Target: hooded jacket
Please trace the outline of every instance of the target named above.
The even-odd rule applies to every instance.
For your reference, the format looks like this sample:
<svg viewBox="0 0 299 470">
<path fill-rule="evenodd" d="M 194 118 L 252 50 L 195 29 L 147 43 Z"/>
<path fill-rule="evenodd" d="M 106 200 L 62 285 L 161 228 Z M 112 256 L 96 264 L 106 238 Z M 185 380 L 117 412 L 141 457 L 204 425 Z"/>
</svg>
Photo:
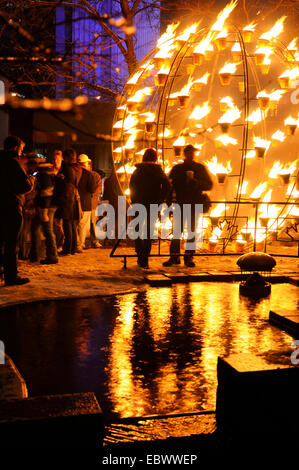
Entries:
<svg viewBox="0 0 299 470">
<path fill-rule="evenodd" d="M 15 209 L 21 212 L 25 202 L 25 194 L 32 190 L 33 184 L 33 179 L 29 176 L 28 176 L 18 160 L 18 153 L 13 150 L 9 151 L 3 149 L 0 153 L 0 208 L 11 209 Z"/>
<path fill-rule="evenodd" d="M 131 177 L 130 183 L 131 203 L 140 203 L 146 205 L 151 204 L 161 204 L 165 199 L 170 189 L 170 184 L 167 177 L 163 171 L 160 165 L 148 162 L 144 162 L 136 165 L 136 169 Z"/>
<path fill-rule="evenodd" d="M 55 181 L 54 194 L 52 200 L 52 205 L 58 207 L 57 216 L 67 220 L 76 220 L 78 217 L 78 211 L 76 194 L 78 194 L 78 186 L 81 176 L 82 172 L 80 167 L 76 164 L 68 164 L 64 162 L 63 163 L 59 172 L 56 176 Z"/>
</svg>

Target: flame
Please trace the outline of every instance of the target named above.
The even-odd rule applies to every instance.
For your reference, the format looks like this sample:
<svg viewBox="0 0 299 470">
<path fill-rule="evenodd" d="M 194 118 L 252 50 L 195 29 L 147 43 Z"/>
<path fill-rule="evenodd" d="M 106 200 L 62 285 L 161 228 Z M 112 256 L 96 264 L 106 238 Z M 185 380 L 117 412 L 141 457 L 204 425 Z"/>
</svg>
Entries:
<svg viewBox="0 0 299 470">
<path fill-rule="evenodd" d="M 236 72 L 237 66 L 239 64 L 233 63 L 226 63 L 219 72 L 219 74 L 234 74 Z"/>
<path fill-rule="evenodd" d="M 136 134 L 132 135 L 130 135 L 126 144 L 124 147 L 126 149 L 134 149 L 135 146 Z"/>
<path fill-rule="evenodd" d="M 147 118 L 146 116 L 145 122 L 155 122 L 155 114 L 150 112 L 146 113 L 143 114 L 147 116 Z"/>
<path fill-rule="evenodd" d="M 138 124 L 138 118 L 134 116 L 130 115 L 129 115 L 124 119 L 123 123 L 123 127 L 124 131 L 126 131 L 133 128 L 134 127 Z"/>
<path fill-rule="evenodd" d="M 222 115 L 218 121 L 218 123 L 232 123 L 238 119 L 240 119 L 239 118 L 241 114 L 240 110 L 236 107 L 233 107 L 226 111 L 225 114 Z"/>
<path fill-rule="evenodd" d="M 166 126 L 163 131 L 159 134 L 158 133 L 158 137 L 163 138 L 167 138 L 171 137 L 173 132 L 168 128 Z"/>
<path fill-rule="evenodd" d="M 233 52 L 241 52 L 241 47 L 239 42 L 237 40 L 232 47 L 231 50 Z"/>
<path fill-rule="evenodd" d="M 173 44 L 167 44 L 163 46 L 162 46 L 154 56 L 154 59 L 170 59 L 172 56 L 175 49 L 175 45 Z"/>
<path fill-rule="evenodd" d="M 190 36 L 190 35 L 195 33 L 199 24 L 200 23 L 196 23 L 185 29 L 185 30 L 182 34 L 177 37 L 176 40 L 187 42 Z"/>
<path fill-rule="evenodd" d="M 216 138 L 216 141 L 220 142 L 222 145 L 226 146 L 230 144 L 235 145 L 237 144 L 237 140 L 231 137 L 226 134 L 223 134 Z"/>
<path fill-rule="evenodd" d="M 113 128 L 118 129 L 122 129 L 123 125 L 123 121 L 121 120 L 119 121 L 117 121 L 113 126 Z"/>
<path fill-rule="evenodd" d="M 174 147 L 181 147 L 185 146 L 185 138 L 184 136 L 180 136 L 180 138 L 179 136 L 177 140 L 176 138 L 176 140 L 173 144 Z"/>
<path fill-rule="evenodd" d="M 226 104 L 228 108 L 234 108 L 235 105 L 234 104 L 233 99 L 229 96 L 225 96 L 227 97 L 223 97 L 220 101 L 220 103 Z"/>
<path fill-rule="evenodd" d="M 299 198 L 299 190 L 297 190 L 295 186 L 297 186 L 294 183 L 290 183 L 292 184 L 289 184 L 286 194 L 287 196 L 291 196 L 295 198 Z"/>
<path fill-rule="evenodd" d="M 294 205 L 292 206 L 291 207 L 291 211 L 290 209 L 289 215 L 297 217 L 299 217 L 299 207 Z"/>
<path fill-rule="evenodd" d="M 179 25 L 179 23 L 174 23 L 169 25 L 168 25 L 165 33 L 163 33 L 157 42 L 157 47 L 160 48 L 165 42 L 172 41 L 174 40 L 175 34 L 174 36 L 175 31 Z"/>
<path fill-rule="evenodd" d="M 193 84 L 193 85 L 196 84 L 201 84 L 206 85 L 208 82 L 209 76 L 210 78 L 210 73 L 207 72 L 207 73 L 200 78 L 194 81 Z"/>
<path fill-rule="evenodd" d="M 277 38 L 281 33 L 283 30 L 283 24 L 286 18 L 286 16 L 282 16 L 279 20 L 278 19 L 272 28 L 267 32 L 261 35 L 259 39 L 263 40 L 270 41 L 274 38 Z"/>
<path fill-rule="evenodd" d="M 297 51 L 297 47 L 296 42 L 297 42 L 297 38 L 294 38 L 289 44 L 287 47 L 287 50 L 290 51 Z"/>
<path fill-rule="evenodd" d="M 273 48 L 269 47 L 257 47 L 254 53 L 254 55 L 261 55 L 265 56 L 265 58 L 269 59 L 269 58 L 273 53 L 274 52 Z"/>
<path fill-rule="evenodd" d="M 251 23 L 244 27 L 243 30 L 244 31 L 253 31 L 251 32 L 255 31 L 256 25 L 254 22 L 251 22 Z"/>
<path fill-rule="evenodd" d="M 256 157 L 256 154 L 255 150 L 250 150 L 250 151 L 246 153 L 245 158 L 248 159 L 252 159 Z"/>
<path fill-rule="evenodd" d="M 238 189 L 238 194 L 243 195 L 245 195 L 247 191 L 248 183 L 249 182 L 245 180 L 243 181 L 241 186 L 237 185 L 236 186 Z"/>
<path fill-rule="evenodd" d="M 229 208 L 228 206 L 227 208 L 225 203 L 220 203 L 213 209 L 212 209 L 209 215 L 211 217 L 218 217 L 222 216 L 226 209 L 230 209 Z"/>
<path fill-rule="evenodd" d="M 279 207 L 273 204 L 266 204 L 271 202 L 272 192 L 272 190 L 269 190 L 264 197 L 263 202 L 264 203 L 260 205 L 258 210 L 260 214 L 259 217 L 261 218 L 265 218 L 269 219 L 267 225 L 271 225 L 271 219 L 275 219 L 279 213 L 280 209 Z"/>
<path fill-rule="evenodd" d="M 161 67 L 161 68 L 157 73 L 157 75 L 169 75 L 170 71 L 170 67 L 165 64 Z"/>
<path fill-rule="evenodd" d="M 135 171 L 135 167 L 133 165 L 127 164 L 125 165 L 120 167 L 116 172 L 117 173 L 124 173 L 131 174 Z"/>
<path fill-rule="evenodd" d="M 118 147 L 114 149 L 113 152 L 113 153 L 120 154 L 122 151 L 122 147 Z"/>
<path fill-rule="evenodd" d="M 140 65 L 139 68 L 144 71 L 145 70 L 149 71 L 153 69 L 154 68 L 154 64 L 151 64 L 149 60 L 147 61 L 143 64 Z"/>
<path fill-rule="evenodd" d="M 215 175 L 220 173 L 221 174 L 227 174 L 232 172 L 232 167 L 231 169 L 230 161 L 227 162 L 226 167 L 220 163 L 218 163 L 218 161 L 217 156 L 213 156 L 210 161 L 206 161 L 205 164 L 207 165 L 210 172 Z"/>
<path fill-rule="evenodd" d="M 122 129 L 122 127 L 124 131 L 126 131 L 134 127 L 138 124 L 138 120 L 135 116 L 129 115 L 122 121 L 122 120 L 116 122 L 113 126 L 113 128 L 118 129 Z"/>
<path fill-rule="evenodd" d="M 287 125 L 292 126 L 298 126 L 298 120 L 295 119 L 291 116 L 289 116 L 289 117 L 285 119 L 284 123 L 287 127 Z"/>
<path fill-rule="evenodd" d="M 271 139 L 276 140 L 282 142 L 284 141 L 286 136 L 285 135 L 282 131 L 278 130 L 272 135 Z"/>
<path fill-rule="evenodd" d="M 279 76 L 279 78 L 289 78 L 290 80 L 294 80 L 299 77 L 299 67 L 295 67 L 291 69 L 288 69 Z"/>
<path fill-rule="evenodd" d="M 254 190 L 249 197 L 251 198 L 249 199 L 259 199 L 264 191 L 266 190 L 267 184 L 266 182 L 259 184 Z"/>
<path fill-rule="evenodd" d="M 215 242 L 213 243 L 218 242 L 218 241 L 221 236 L 222 231 L 217 225 L 213 231 L 211 237 L 210 236 L 209 241 L 213 242 Z"/>
<path fill-rule="evenodd" d="M 236 243 L 240 245 L 245 245 L 247 243 L 246 240 L 244 240 L 241 234 L 242 233 L 239 233 L 236 239 Z"/>
<path fill-rule="evenodd" d="M 258 108 L 252 112 L 246 119 L 249 122 L 253 124 L 251 125 L 255 125 L 260 122 L 264 119 L 264 116 L 260 109 L 261 108 Z"/>
<path fill-rule="evenodd" d="M 222 11 L 218 14 L 216 22 L 212 25 L 211 30 L 217 32 L 222 31 L 225 22 L 235 8 L 237 4 L 237 0 L 233 0 L 227 5 L 225 7 Z"/>
<path fill-rule="evenodd" d="M 218 39 L 226 38 L 228 34 L 227 30 L 226 29 L 222 29 L 224 30 L 220 31 L 218 35 L 217 35 L 215 39 L 217 40 Z"/>
<path fill-rule="evenodd" d="M 210 113 L 211 109 L 211 108 L 208 103 L 208 101 L 205 101 L 202 106 L 196 106 L 192 112 L 189 117 L 189 119 L 198 120 L 202 119 L 204 117 Z"/>
<path fill-rule="evenodd" d="M 288 164 L 285 164 L 281 170 L 279 171 L 279 175 L 289 174 L 291 175 L 295 172 L 296 168 L 297 160 L 295 160 L 295 161 Z"/>
<path fill-rule="evenodd" d="M 191 87 L 192 87 L 193 82 L 192 77 L 189 77 L 188 82 L 178 93 L 178 96 L 189 96 Z"/>
<path fill-rule="evenodd" d="M 286 92 L 286 90 L 282 90 L 278 89 L 269 94 L 270 101 L 274 102 L 278 102 Z"/>
<path fill-rule="evenodd" d="M 140 76 L 142 75 L 143 71 L 144 70 L 140 70 L 136 72 L 127 82 L 127 84 L 136 84 Z"/>
<path fill-rule="evenodd" d="M 142 101 L 146 95 L 147 96 L 150 95 L 152 92 L 152 88 L 150 87 L 145 87 L 145 88 L 138 90 L 133 96 L 128 99 L 128 102 L 138 103 Z"/>
<path fill-rule="evenodd" d="M 213 50 L 213 47 L 211 43 L 212 38 L 212 34 L 210 33 L 208 33 L 206 37 L 196 46 L 193 50 L 194 53 L 203 54 L 203 55 L 212 47 Z"/>
<path fill-rule="evenodd" d="M 266 150 L 267 151 L 270 146 L 271 142 L 264 139 L 262 139 L 259 137 L 254 137 L 254 144 L 255 148 L 265 148 Z"/>
<path fill-rule="evenodd" d="M 258 98 L 270 98 L 270 95 L 265 92 L 265 90 L 263 90 L 259 92 L 256 96 Z"/>
</svg>

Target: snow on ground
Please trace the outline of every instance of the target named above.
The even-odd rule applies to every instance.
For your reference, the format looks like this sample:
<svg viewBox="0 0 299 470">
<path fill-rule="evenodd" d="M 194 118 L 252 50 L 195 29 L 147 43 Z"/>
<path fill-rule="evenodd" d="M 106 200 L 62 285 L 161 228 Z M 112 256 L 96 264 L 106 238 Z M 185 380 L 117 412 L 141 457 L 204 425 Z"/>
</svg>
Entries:
<svg viewBox="0 0 299 470">
<path fill-rule="evenodd" d="M 25 285 L 5 287 L 4 284 L 0 285 L 0 308 L 11 305 L 50 299 L 61 299 L 79 297 L 101 296 L 127 292 L 141 288 L 145 281 L 143 276 L 148 273 L 202 272 L 223 271 L 238 271 L 236 263 L 238 256 L 202 256 L 195 259 L 196 268 L 187 268 L 183 265 L 164 268 L 161 263 L 168 258 L 150 258 L 150 270 L 145 271 L 137 267 L 135 258 L 127 258 L 127 270 L 123 266 L 123 258 L 110 258 L 111 248 L 99 248 L 97 249 L 89 249 L 80 254 L 59 257 L 59 263 L 55 265 L 43 265 L 26 261 L 19 261 L 19 275 L 30 278 L 31 282 Z M 277 257 L 276 271 L 289 272 L 298 272 L 299 263 L 298 258 L 289 258 Z M 134 247 L 119 247 L 116 254 L 134 254 Z M 280 247 L 280 254 L 282 249 L 288 251 L 288 247 Z M 163 249 L 163 253 L 167 253 L 167 249 Z M 153 252 L 157 251 L 155 246 Z"/>
</svg>

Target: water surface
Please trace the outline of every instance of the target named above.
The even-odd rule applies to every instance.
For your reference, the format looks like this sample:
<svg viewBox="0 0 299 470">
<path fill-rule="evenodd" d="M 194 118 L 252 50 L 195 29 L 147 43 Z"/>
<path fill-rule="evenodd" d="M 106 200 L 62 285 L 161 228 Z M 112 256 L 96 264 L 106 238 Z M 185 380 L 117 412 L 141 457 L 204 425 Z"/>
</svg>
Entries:
<svg viewBox="0 0 299 470">
<path fill-rule="evenodd" d="M 5 343 L 7 353 L 12 357 L 27 383 L 30 396 L 91 391 L 95 392 L 103 410 L 108 415 L 115 414 L 122 417 L 185 412 L 215 409 L 217 380 L 216 369 L 218 356 L 225 356 L 232 353 L 249 352 L 256 354 L 288 352 L 292 341 L 291 337 L 268 323 L 269 309 L 287 308 L 293 311 L 298 311 L 298 288 L 285 284 L 272 285 L 271 297 L 255 302 L 239 295 L 239 284 L 201 282 L 203 283 L 177 284 L 171 287 L 151 288 L 136 293 L 100 298 L 44 302 L 13 307 L 0 311 L 0 337 Z"/>
</svg>

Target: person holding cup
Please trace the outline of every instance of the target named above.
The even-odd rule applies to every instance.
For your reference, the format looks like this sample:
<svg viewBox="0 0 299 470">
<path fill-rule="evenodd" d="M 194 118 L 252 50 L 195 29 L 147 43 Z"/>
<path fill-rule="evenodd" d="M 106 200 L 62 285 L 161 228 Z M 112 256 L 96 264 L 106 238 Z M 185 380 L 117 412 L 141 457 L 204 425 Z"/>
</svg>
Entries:
<svg viewBox="0 0 299 470">
<path fill-rule="evenodd" d="M 195 232 L 196 222 L 195 204 L 203 204 L 203 213 L 207 212 L 209 205 L 207 195 L 202 192 L 212 190 L 212 179 L 207 169 L 204 164 L 194 161 L 196 149 L 193 145 L 189 144 L 184 149 L 184 162 L 178 164 L 173 167 L 169 175 L 172 186 L 172 201 L 175 201 L 181 208 L 180 229 L 181 235 L 184 231 L 185 221 L 183 217 L 183 205 L 190 204 L 191 221 L 190 225 L 191 235 Z M 170 266 L 180 264 L 180 237 L 174 235 L 170 245 L 170 258 L 162 264 L 167 267 Z M 195 250 L 186 249 L 184 255 L 184 264 L 188 267 L 195 267 L 193 257 Z M 187 239 L 191 244 L 195 236 Z"/>
</svg>

